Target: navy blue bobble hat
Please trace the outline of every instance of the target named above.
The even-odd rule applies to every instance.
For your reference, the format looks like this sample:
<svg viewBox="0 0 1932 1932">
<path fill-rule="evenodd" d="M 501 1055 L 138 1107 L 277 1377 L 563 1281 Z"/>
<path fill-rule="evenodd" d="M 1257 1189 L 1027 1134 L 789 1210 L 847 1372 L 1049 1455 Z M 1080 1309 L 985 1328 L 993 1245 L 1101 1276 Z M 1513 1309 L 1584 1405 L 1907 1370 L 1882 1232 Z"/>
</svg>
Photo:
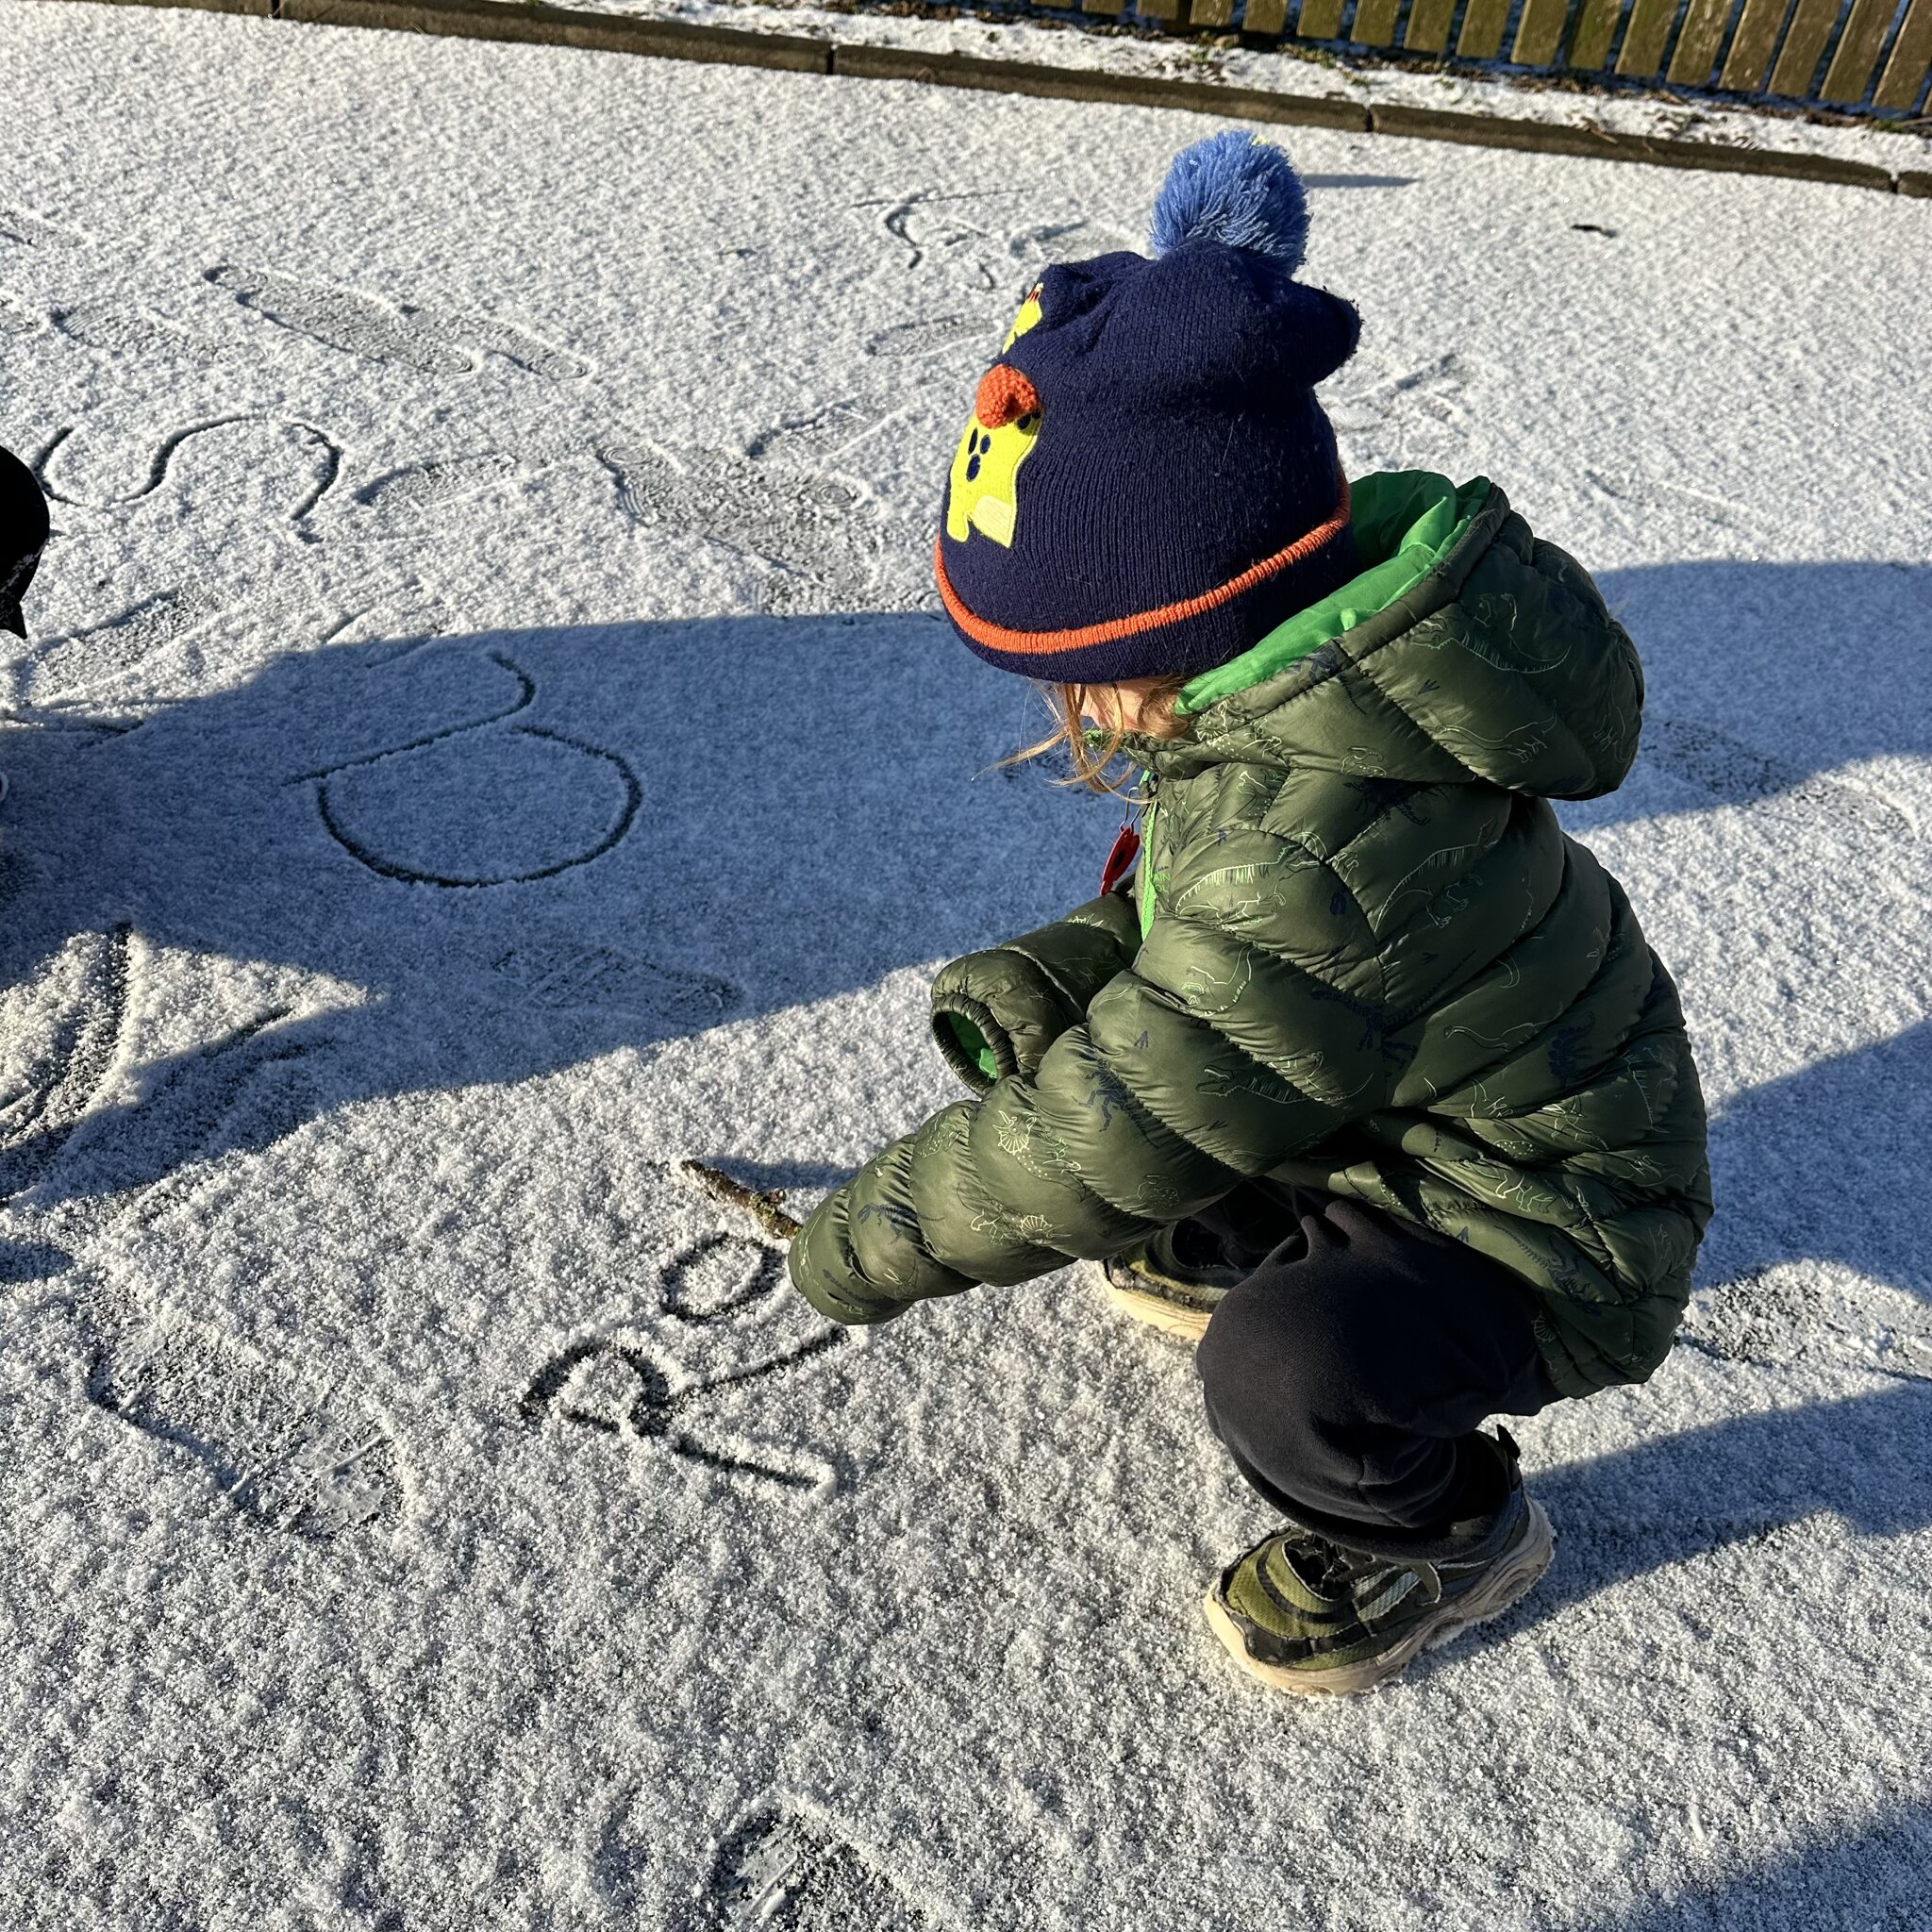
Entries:
<svg viewBox="0 0 1932 1932">
<path fill-rule="evenodd" d="M 0 628 L 24 637 L 25 633 L 21 603 L 35 573 L 51 527 L 45 499 L 30 469 L 11 453 L 0 447 Z"/>
<path fill-rule="evenodd" d="M 1312 391 L 1354 353 L 1360 321 L 1349 303 L 1294 278 L 1307 231 L 1305 190 L 1280 148 L 1232 132 L 1192 145 L 1175 158 L 1153 214 L 1154 258 L 1124 252 L 1048 268 L 1024 304 L 996 362 L 980 380 L 974 412 L 954 458 L 935 565 L 942 603 L 965 642 L 989 662 L 1042 681 L 1091 683 L 1204 671 L 1224 662 L 1356 573 L 1346 490 L 1332 429 Z"/>
</svg>

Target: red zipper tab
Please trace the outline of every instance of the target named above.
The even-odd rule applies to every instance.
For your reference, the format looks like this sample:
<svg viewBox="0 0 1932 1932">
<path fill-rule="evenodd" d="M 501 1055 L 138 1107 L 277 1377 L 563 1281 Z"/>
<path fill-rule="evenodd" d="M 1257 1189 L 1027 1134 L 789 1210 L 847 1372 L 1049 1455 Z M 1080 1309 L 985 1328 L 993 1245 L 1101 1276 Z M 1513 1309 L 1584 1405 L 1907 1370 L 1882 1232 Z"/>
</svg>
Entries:
<svg viewBox="0 0 1932 1932">
<path fill-rule="evenodd" d="M 1131 824 L 1124 824 L 1117 834 L 1104 866 L 1099 892 L 1104 896 L 1113 891 L 1131 871 L 1141 851 L 1141 841 L 1140 834 Z"/>
</svg>

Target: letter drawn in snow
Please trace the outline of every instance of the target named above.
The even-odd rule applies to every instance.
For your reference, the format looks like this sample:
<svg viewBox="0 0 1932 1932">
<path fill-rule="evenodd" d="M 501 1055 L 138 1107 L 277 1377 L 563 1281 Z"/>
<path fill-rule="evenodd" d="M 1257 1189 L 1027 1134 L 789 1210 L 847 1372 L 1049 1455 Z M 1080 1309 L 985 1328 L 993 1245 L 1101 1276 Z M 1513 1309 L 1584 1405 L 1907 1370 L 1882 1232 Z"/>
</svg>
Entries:
<svg viewBox="0 0 1932 1932">
<path fill-rule="evenodd" d="M 572 1341 L 543 1364 L 525 1390 L 518 1407 L 525 1422 L 536 1425 L 554 1413 L 561 1422 L 642 1448 L 658 1447 L 697 1465 L 791 1491 L 824 1495 L 835 1486 L 838 1472 L 829 1461 L 796 1443 L 742 1434 L 730 1420 L 730 1396 L 748 1388 L 782 1387 L 819 1359 L 851 1345 L 848 1332 L 832 1326 L 770 1345 L 771 1311 L 787 1294 L 782 1259 L 769 1244 L 748 1236 L 714 1232 L 682 1247 L 658 1278 L 659 1309 L 673 1326 L 633 1326 Z M 723 1331 L 726 1352 L 688 1344 Z"/>
</svg>

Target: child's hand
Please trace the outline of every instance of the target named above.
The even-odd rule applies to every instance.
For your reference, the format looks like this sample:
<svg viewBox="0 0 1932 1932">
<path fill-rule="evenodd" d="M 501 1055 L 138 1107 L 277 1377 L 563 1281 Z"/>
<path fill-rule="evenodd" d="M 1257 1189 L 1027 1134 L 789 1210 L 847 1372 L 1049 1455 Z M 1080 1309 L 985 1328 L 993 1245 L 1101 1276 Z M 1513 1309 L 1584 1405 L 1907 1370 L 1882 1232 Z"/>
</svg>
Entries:
<svg viewBox="0 0 1932 1932">
<path fill-rule="evenodd" d="M 869 1291 L 851 1250 L 847 1219 L 850 1209 L 850 1182 L 826 1196 L 808 1217 L 788 1249 L 788 1270 L 793 1285 L 817 1312 L 843 1325 L 864 1325 L 889 1320 L 909 1305 L 907 1301 L 888 1299 Z"/>
<path fill-rule="evenodd" d="M 817 1206 L 790 1247 L 787 1263 L 792 1282 L 819 1312 L 844 1324 L 873 1324 L 890 1319 L 913 1302 L 962 1292 L 986 1275 L 960 1273 L 934 1255 L 927 1222 L 936 1210 L 925 1192 L 935 1181 L 947 1191 L 946 1205 L 939 1209 L 941 1221 L 957 1205 L 957 1194 L 947 1186 L 948 1156 L 979 1109 L 974 1104 L 959 1103 L 944 1109 L 911 1135 L 888 1146 Z M 1045 1271 L 1030 1265 L 1017 1279 Z"/>
</svg>

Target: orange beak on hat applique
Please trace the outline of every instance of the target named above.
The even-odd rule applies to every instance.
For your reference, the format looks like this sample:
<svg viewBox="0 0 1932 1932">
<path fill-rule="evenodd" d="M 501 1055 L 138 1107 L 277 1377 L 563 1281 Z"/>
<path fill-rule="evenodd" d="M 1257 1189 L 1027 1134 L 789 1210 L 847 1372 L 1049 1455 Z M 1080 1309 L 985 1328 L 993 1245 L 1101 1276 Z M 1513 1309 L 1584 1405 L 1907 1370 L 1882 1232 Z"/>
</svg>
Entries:
<svg viewBox="0 0 1932 1932">
<path fill-rule="evenodd" d="M 955 541 L 965 541 L 973 528 L 1003 546 L 1011 547 L 1017 518 L 1017 472 L 1038 438 L 1042 417 L 1041 402 L 1030 379 L 1009 365 L 1001 362 L 986 373 L 978 387 L 974 412 L 952 460 L 946 521 L 947 535 Z"/>
</svg>

